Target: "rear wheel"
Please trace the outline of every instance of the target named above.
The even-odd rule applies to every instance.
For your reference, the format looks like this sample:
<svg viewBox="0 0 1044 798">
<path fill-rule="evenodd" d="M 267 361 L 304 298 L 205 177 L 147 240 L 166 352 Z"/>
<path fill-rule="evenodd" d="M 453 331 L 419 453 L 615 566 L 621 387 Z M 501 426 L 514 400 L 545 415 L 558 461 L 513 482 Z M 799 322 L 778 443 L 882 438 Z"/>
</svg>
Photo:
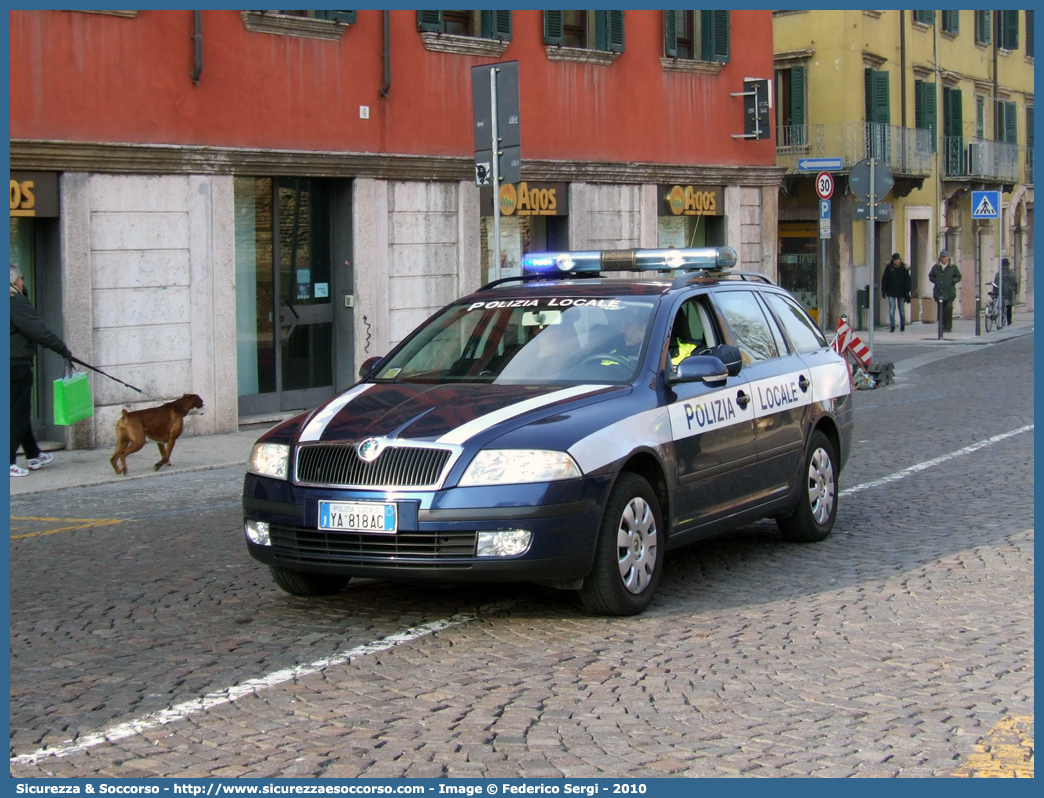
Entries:
<svg viewBox="0 0 1044 798">
<path fill-rule="evenodd" d="M 637 614 L 649 606 L 657 587 L 663 567 L 665 529 L 659 503 L 651 486 L 643 477 L 626 472 L 619 479 L 609 497 L 599 534 L 592 573 L 585 580 L 580 592 L 581 600 L 587 609 L 600 614 L 622 616 Z"/>
<path fill-rule="evenodd" d="M 785 540 L 797 542 L 816 542 L 824 540 L 831 532 L 836 517 L 837 503 L 837 476 L 838 472 L 833 444 L 821 430 L 816 430 L 812 435 L 802 474 L 804 482 L 799 494 L 798 504 L 789 515 L 777 518 L 777 524 Z"/>
<path fill-rule="evenodd" d="M 324 574 L 308 573 L 293 571 L 273 566 L 269 566 L 274 580 L 281 589 L 290 594 L 297 596 L 323 596 L 336 594 L 344 588 L 351 577 Z"/>
<path fill-rule="evenodd" d="M 994 326 L 995 319 L 994 318 L 994 307 L 992 302 L 987 305 L 985 316 L 985 327 L 987 332 L 991 332 Z"/>
</svg>

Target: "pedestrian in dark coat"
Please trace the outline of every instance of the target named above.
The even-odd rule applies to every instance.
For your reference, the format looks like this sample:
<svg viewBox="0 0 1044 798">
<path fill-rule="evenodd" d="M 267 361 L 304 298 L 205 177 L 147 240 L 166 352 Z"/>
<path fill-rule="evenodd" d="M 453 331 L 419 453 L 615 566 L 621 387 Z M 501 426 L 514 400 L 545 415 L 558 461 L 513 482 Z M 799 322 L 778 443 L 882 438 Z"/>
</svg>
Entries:
<svg viewBox="0 0 1044 798">
<path fill-rule="evenodd" d="M 934 301 L 942 303 L 942 319 L 944 332 L 952 332 L 952 322 L 953 304 L 957 295 L 957 283 L 961 281 L 962 277 L 957 265 L 951 261 L 948 251 L 944 249 L 939 252 L 939 259 L 933 266 L 929 274 L 929 280 L 934 284 L 933 295 Z"/>
<path fill-rule="evenodd" d="M 1019 293 L 1019 281 L 1016 272 L 1012 269 L 1008 258 L 1002 258 L 1001 269 L 994 278 L 992 285 L 996 292 L 999 285 L 1003 285 L 1003 305 L 1006 313 L 1007 325 L 1012 323 L 1013 306 Z"/>
<path fill-rule="evenodd" d="M 72 358 L 72 353 L 61 338 L 48 329 L 40 315 L 24 293 L 24 279 L 19 269 L 12 264 L 10 268 L 11 340 L 11 444 L 10 477 L 23 477 L 51 462 L 54 458 L 51 454 L 41 452 L 31 426 L 31 404 L 33 381 L 33 363 L 38 345 L 46 347 L 67 359 Z M 16 454 L 20 445 L 28 462 L 28 470 L 16 465 Z"/>
<path fill-rule="evenodd" d="M 890 322 L 890 332 L 895 332 L 896 311 L 898 306 L 898 312 L 900 324 L 900 331 L 905 330 L 905 305 L 910 302 L 912 289 L 909 268 L 903 263 L 899 253 L 893 253 L 891 260 L 885 267 L 881 282 L 882 294 L 888 301 Z"/>
</svg>

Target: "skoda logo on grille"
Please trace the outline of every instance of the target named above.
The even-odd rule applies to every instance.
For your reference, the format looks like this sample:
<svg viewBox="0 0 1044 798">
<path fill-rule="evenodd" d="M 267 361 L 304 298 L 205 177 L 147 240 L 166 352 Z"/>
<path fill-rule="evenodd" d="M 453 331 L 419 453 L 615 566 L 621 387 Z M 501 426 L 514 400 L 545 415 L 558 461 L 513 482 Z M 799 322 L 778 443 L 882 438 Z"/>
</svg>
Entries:
<svg viewBox="0 0 1044 798">
<path fill-rule="evenodd" d="M 357 454 L 364 462 L 372 462 L 378 457 L 383 447 L 380 441 L 375 438 L 370 438 L 360 442 L 356 447 Z"/>
</svg>

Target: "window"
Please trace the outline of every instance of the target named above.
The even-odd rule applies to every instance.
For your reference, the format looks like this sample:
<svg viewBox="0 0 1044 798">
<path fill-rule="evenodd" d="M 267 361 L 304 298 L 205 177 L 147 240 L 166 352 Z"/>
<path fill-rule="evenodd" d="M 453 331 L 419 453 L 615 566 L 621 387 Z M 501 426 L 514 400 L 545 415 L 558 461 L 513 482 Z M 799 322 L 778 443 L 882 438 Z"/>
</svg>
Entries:
<svg viewBox="0 0 1044 798">
<path fill-rule="evenodd" d="M 936 84 L 920 80 L 914 80 L 915 106 L 915 128 L 931 130 L 932 151 L 936 151 L 937 101 Z"/>
<path fill-rule="evenodd" d="M 669 58 L 689 59 L 724 63 L 730 61 L 730 20 L 729 11 L 702 10 L 698 11 L 666 10 L 664 14 L 664 55 Z"/>
<path fill-rule="evenodd" d="M 1016 129 L 1017 121 L 1017 116 L 1016 105 L 1014 102 L 1002 101 L 998 101 L 996 106 L 997 112 L 995 134 L 995 140 L 1017 145 L 1017 133 Z"/>
<path fill-rule="evenodd" d="M 985 139 L 985 106 L 986 98 L 981 95 L 976 95 L 976 138 Z"/>
<path fill-rule="evenodd" d="M 955 10 L 942 10 L 942 23 L 941 28 L 943 32 L 956 36 L 959 32 L 959 11 Z"/>
<path fill-rule="evenodd" d="M 244 25 L 248 31 L 273 34 L 339 41 L 347 26 L 356 22 L 356 10 L 298 10 L 248 11 L 240 12 Z"/>
<path fill-rule="evenodd" d="M 991 41 L 991 23 L 990 19 L 991 15 L 991 11 L 975 11 L 975 40 L 977 44 L 989 44 Z"/>
<path fill-rule="evenodd" d="M 1026 56 L 1031 58 L 1034 57 L 1034 44 L 1033 40 L 1034 34 L 1034 26 L 1033 11 L 1029 10 L 1025 11 L 1026 19 Z"/>
<path fill-rule="evenodd" d="M 624 12 L 620 10 L 574 11 L 555 10 L 544 12 L 544 44 L 552 46 L 620 53 L 624 52 Z"/>
<path fill-rule="evenodd" d="M 935 10 L 930 10 L 918 11 L 916 10 L 912 12 L 914 22 L 924 25 L 933 25 L 935 18 Z"/>
<path fill-rule="evenodd" d="M 766 293 L 761 295 L 785 329 L 795 350 L 799 353 L 813 352 L 825 349 L 828 345 L 823 334 L 799 305 L 789 298 L 773 293 Z"/>
<path fill-rule="evenodd" d="M 944 154 L 944 165 L 947 175 L 959 175 L 965 173 L 964 165 L 965 161 L 964 154 L 962 105 L 962 91 L 958 88 L 943 86 L 943 118 Z"/>
<path fill-rule="evenodd" d="M 777 147 L 800 146 L 807 144 L 805 123 L 806 91 L 806 67 L 801 64 L 786 68 L 775 70 L 776 93 Z"/>
<path fill-rule="evenodd" d="M 512 28 L 511 11 L 507 10 L 485 11 L 453 10 L 417 10 L 417 29 L 424 32 L 494 40 L 506 42 L 512 39 Z"/>
<path fill-rule="evenodd" d="M 864 70 L 865 88 L 866 122 L 871 123 L 890 124 L 890 116 L 889 87 L 888 73 L 870 68 Z"/>
<path fill-rule="evenodd" d="M 1018 36 L 1019 30 L 1018 17 L 1019 11 L 996 11 L 997 23 L 997 28 L 998 44 L 1000 48 L 1010 51 L 1014 51 L 1018 49 Z"/>
<path fill-rule="evenodd" d="M 724 291 L 714 294 L 714 299 L 720 307 L 736 339 L 744 364 L 776 358 L 779 354 L 775 340 L 765 316 L 753 292 L 742 291 Z"/>
<path fill-rule="evenodd" d="M 351 24 L 356 22 L 356 11 L 352 10 L 335 11 L 331 10 L 280 10 L 274 13 L 286 16 L 292 16 L 338 22 L 346 24 Z"/>
</svg>

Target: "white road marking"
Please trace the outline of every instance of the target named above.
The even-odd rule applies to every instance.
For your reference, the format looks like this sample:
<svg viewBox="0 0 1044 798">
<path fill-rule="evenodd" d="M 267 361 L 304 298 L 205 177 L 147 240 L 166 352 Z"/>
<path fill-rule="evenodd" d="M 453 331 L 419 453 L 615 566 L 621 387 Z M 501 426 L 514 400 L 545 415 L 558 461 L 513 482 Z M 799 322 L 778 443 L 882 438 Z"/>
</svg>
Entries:
<svg viewBox="0 0 1044 798">
<path fill-rule="evenodd" d="M 1034 429 L 1034 425 L 1030 424 L 1023 427 L 1004 433 L 999 434 L 951 453 L 920 463 L 885 477 L 858 485 L 841 491 L 839 496 L 843 497 L 901 480 L 911 475 L 958 457 L 973 453 L 1005 439 Z"/>
<path fill-rule="evenodd" d="M 131 737 L 257 693 L 264 690 L 345 664 L 362 657 L 391 649 L 448 628 L 467 623 L 480 617 L 477 613 L 459 613 L 450 617 L 430 622 L 339 653 L 330 658 L 274 672 L 260 678 L 252 679 L 157 712 L 148 714 L 139 719 L 119 724 L 97 733 L 87 734 L 58 746 L 40 749 L 32 753 L 11 757 L 11 765 L 30 765 L 50 757 L 65 757 L 108 742 L 112 742 Z M 478 612 L 502 610 L 512 602 L 483 606 Z"/>
</svg>

